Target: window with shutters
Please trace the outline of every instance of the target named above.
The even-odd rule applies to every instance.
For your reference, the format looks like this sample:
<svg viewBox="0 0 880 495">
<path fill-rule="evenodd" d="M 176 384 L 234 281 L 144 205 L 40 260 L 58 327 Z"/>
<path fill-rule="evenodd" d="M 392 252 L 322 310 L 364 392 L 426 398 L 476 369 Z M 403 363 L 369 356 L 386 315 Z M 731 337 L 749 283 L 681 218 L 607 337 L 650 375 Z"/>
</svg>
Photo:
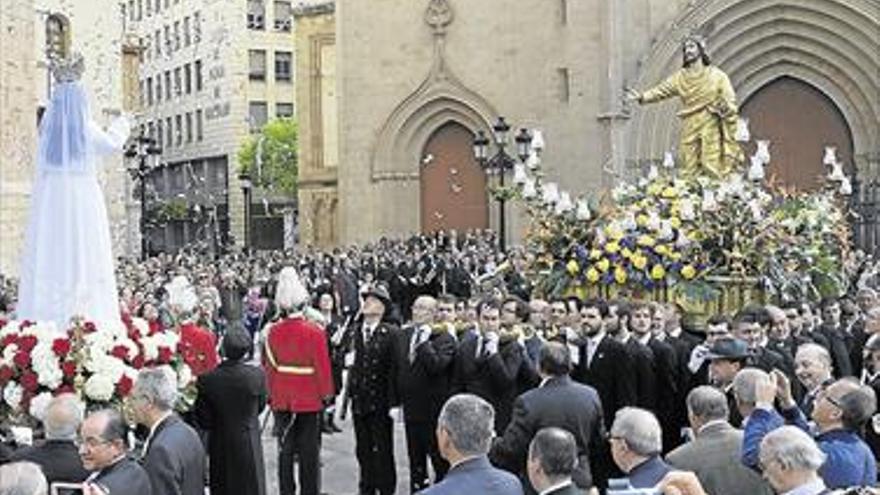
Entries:
<svg viewBox="0 0 880 495">
<path fill-rule="evenodd" d="M 290 82 L 292 79 L 292 52 L 285 52 L 279 51 L 275 53 L 275 77 L 276 81 L 283 81 Z"/>
<path fill-rule="evenodd" d="M 265 80 L 266 74 L 266 50 L 249 50 L 249 79 L 260 81 Z"/>
</svg>

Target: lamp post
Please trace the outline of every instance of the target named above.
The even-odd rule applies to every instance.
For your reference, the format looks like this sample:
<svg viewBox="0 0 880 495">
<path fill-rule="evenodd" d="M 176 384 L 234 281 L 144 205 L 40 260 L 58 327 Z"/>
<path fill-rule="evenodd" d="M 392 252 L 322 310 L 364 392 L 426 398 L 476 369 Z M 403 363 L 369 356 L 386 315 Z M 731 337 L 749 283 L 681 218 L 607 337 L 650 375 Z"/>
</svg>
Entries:
<svg viewBox="0 0 880 495">
<path fill-rule="evenodd" d="M 248 172 L 242 172 L 238 177 L 243 195 L 244 205 L 244 246 L 246 251 L 249 252 L 251 244 L 250 233 L 250 211 L 251 195 L 253 184 L 250 176 Z"/>
<path fill-rule="evenodd" d="M 125 150 L 124 156 L 128 158 L 138 158 L 138 165 L 128 169 L 133 179 L 139 180 L 140 192 L 140 219 L 139 226 L 141 238 L 141 261 L 146 260 L 148 253 L 148 244 L 146 222 L 146 197 L 147 177 L 152 169 L 148 161 L 151 156 L 162 154 L 162 148 L 158 146 L 157 141 L 153 138 L 142 134 L 134 139 Z"/>
<path fill-rule="evenodd" d="M 488 175 L 498 175 L 499 193 L 495 196 L 499 206 L 499 247 L 502 252 L 506 252 L 506 216 L 505 177 L 507 172 L 514 169 L 516 161 L 506 150 L 509 143 L 510 126 L 503 117 L 499 117 L 497 122 L 493 126 L 493 137 L 497 151 L 490 158 L 489 153 L 490 140 L 482 130 L 478 131 L 473 143 L 474 156 Z M 514 139 L 518 158 L 525 163 L 531 152 L 532 134 L 526 129 L 522 127 Z"/>
</svg>

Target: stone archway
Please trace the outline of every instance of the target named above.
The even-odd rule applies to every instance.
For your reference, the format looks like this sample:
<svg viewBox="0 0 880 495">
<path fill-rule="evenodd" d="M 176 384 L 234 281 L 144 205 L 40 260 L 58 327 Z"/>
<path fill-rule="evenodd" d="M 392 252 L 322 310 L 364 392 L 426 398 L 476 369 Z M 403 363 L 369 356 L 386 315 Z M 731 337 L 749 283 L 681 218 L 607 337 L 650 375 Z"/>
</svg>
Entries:
<svg viewBox="0 0 880 495">
<path fill-rule="evenodd" d="M 488 227 L 488 203 L 485 174 L 474 158 L 472 152 L 473 132 L 457 122 L 447 122 L 433 133 L 424 148 L 420 178 L 421 232 L 429 232 L 454 229 L 460 231 L 471 229 L 484 229 Z"/>
<path fill-rule="evenodd" d="M 655 84 L 681 66 L 680 43 L 686 34 L 696 31 L 706 36 L 713 62 L 729 74 L 741 104 L 773 81 L 785 76 L 796 78 L 815 88 L 836 106 L 852 133 L 853 160 L 860 171 L 871 171 L 880 164 L 880 40 L 877 36 L 880 13 L 874 0 L 696 0 L 673 24 L 645 56 L 635 86 L 642 88 Z M 631 166 L 661 159 L 664 151 L 675 148 L 679 130 L 675 113 L 679 107 L 676 103 L 662 103 L 634 110 L 628 129 L 629 140 L 628 161 Z M 759 136 L 774 140 L 775 136 Z"/>
<path fill-rule="evenodd" d="M 742 105 L 741 115 L 748 118 L 753 135 L 761 137 L 772 137 L 771 152 L 772 160 L 768 170 L 769 177 L 775 177 L 781 184 L 803 190 L 817 189 L 823 182 L 822 176 L 827 173 L 821 162 L 824 146 L 836 146 L 838 159 L 845 164 L 851 164 L 853 155 L 852 136 L 846 120 L 833 101 L 816 88 L 800 80 L 786 76 L 775 80 L 757 91 Z"/>
</svg>

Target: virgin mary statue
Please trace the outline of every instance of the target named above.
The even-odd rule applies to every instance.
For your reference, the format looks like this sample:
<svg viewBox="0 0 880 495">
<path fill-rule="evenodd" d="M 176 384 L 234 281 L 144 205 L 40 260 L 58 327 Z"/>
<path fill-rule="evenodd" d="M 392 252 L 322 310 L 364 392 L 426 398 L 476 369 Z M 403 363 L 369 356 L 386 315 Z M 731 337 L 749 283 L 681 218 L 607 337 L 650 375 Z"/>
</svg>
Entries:
<svg viewBox="0 0 880 495">
<path fill-rule="evenodd" d="M 107 214 L 101 188 L 96 174 L 100 156 L 120 150 L 128 137 L 129 125 L 127 118 L 117 117 L 105 132 L 91 120 L 86 92 L 79 80 L 84 70 L 84 62 L 79 54 L 68 59 L 53 61 L 52 72 L 57 83 L 40 125 L 35 178 L 22 259 L 16 316 L 19 320 L 52 321 L 61 329 L 66 329 L 72 317 L 82 317 L 97 323 L 119 323 L 120 315 Z"/>
</svg>

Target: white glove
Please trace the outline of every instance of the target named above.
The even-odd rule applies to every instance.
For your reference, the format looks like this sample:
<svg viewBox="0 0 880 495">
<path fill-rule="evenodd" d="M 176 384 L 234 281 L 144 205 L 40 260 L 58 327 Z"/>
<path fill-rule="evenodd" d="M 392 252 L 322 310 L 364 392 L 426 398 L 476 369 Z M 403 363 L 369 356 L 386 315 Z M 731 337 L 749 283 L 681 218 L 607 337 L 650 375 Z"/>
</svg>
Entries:
<svg viewBox="0 0 880 495">
<path fill-rule="evenodd" d="M 702 366 L 706 359 L 709 352 L 709 348 L 703 344 L 698 345 L 692 350 L 688 364 L 688 368 L 691 372 L 693 374 L 697 373 Z"/>
<path fill-rule="evenodd" d="M 394 422 L 398 422 L 399 423 L 403 421 L 402 409 L 399 407 L 394 407 L 389 410 L 388 415 L 390 419 Z"/>
<path fill-rule="evenodd" d="M 485 335 L 485 345 L 486 349 L 489 354 L 494 354 L 498 352 L 499 337 L 496 332 L 490 332 Z"/>
</svg>

